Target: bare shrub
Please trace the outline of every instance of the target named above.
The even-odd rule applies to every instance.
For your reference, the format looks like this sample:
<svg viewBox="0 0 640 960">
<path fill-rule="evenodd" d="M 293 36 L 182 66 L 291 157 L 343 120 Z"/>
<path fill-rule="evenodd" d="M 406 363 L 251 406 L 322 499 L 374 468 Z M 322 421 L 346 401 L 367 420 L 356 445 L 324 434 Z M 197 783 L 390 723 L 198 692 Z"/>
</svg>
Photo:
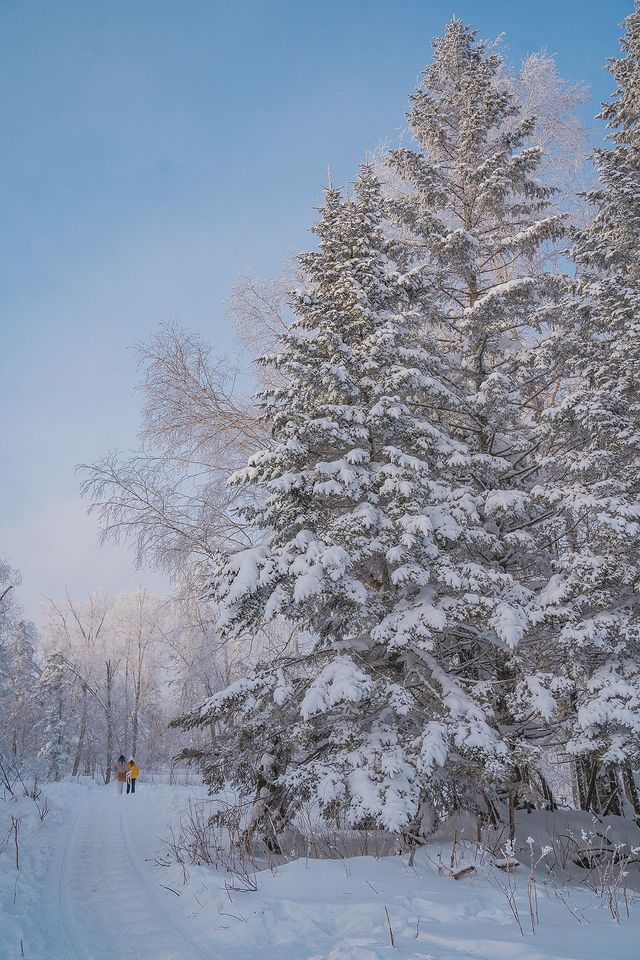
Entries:
<svg viewBox="0 0 640 960">
<path fill-rule="evenodd" d="M 226 889 L 242 892 L 254 892 L 258 889 L 256 875 L 259 867 L 251 852 L 243 842 L 242 816 L 237 806 L 229 805 L 222 806 L 213 817 L 210 813 L 210 801 L 192 801 L 180 820 L 177 830 L 170 826 L 170 837 L 164 841 L 167 856 L 156 861 L 165 866 L 173 862 L 181 865 L 185 883 L 188 876 L 187 865 L 207 865 L 229 874 L 230 880 L 225 883 Z"/>
</svg>

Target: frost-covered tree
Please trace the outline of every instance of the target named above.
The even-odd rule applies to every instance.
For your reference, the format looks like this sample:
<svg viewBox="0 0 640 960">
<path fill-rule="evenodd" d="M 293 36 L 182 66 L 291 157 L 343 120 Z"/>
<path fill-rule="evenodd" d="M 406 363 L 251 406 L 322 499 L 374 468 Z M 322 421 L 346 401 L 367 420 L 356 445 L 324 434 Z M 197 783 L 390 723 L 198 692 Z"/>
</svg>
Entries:
<svg viewBox="0 0 640 960">
<path fill-rule="evenodd" d="M 41 705 L 41 717 L 39 735 L 41 745 L 39 755 L 46 766 L 48 778 L 55 780 L 60 779 L 67 770 L 71 754 L 68 701 L 71 682 L 68 666 L 62 654 L 54 652 L 47 658 L 41 675 L 38 682 L 37 695 Z"/>
<path fill-rule="evenodd" d="M 66 689 L 64 703 L 67 739 L 66 749 L 72 757 L 71 772 L 73 776 L 79 774 L 82 760 L 86 772 L 95 772 L 97 766 L 102 766 L 108 783 L 113 760 L 114 738 L 119 741 L 118 732 L 115 728 L 116 706 L 115 688 L 116 676 L 122 657 L 120 646 L 116 641 L 111 622 L 113 600 L 104 594 L 95 593 L 82 603 L 75 602 L 68 596 L 62 606 L 51 601 L 45 631 L 45 655 L 57 657 L 56 663 L 64 664 Z"/>
<path fill-rule="evenodd" d="M 568 81 L 559 76 L 556 58 L 544 49 L 527 56 L 516 73 L 509 63 L 504 62 L 501 71 L 508 89 L 514 94 L 520 108 L 518 118 L 531 117 L 535 123 L 529 143 L 543 150 L 539 177 L 545 182 L 557 188 L 557 201 L 560 208 L 568 213 L 570 222 L 583 225 L 587 216 L 586 205 L 580 194 L 595 182 L 589 159 L 593 146 L 590 131 L 581 116 L 582 108 L 589 103 L 589 85 L 583 82 Z"/>
<path fill-rule="evenodd" d="M 33 624 L 22 619 L 20 606 L 15 597 L 15 588 L 20 584 L 20 575 L 5 561 L 0 561 L 0 762 L 4 770 L 4 777 L 10 779 L 18 774 L 27 775 L 34 761 L 38 749 L 37 736 L 38 707 L 35 695 L 39 672 L 35 658 L 35 647 L 37 640 L 37 632 Z"/>
<path fill-rule="evenodd" d="M 542 179 L 543 152 L 537 140 L 536 118 L 522 110 L 496 52 L 477 40 L 475 32 L 455 18 L 434 44 L 434 56 L 412 98 L 408 118 L 415 146 L 392 151 L 388 163 L 407 184 L 407 191 L 394 200 L 391 210 L 410 260 L 439 296 L 443 319 L 432 333 L 442 358 L 443 375 L 460 402 L 454 408 L 442 402 L 432 415 L 475 453 L 474 469 L 466 475 L 482 527 L 489 537 L 478 558 L 498 575 L 509 575 L 522 588 L 505 613 L 502 628 L 486 635 L 473 612 L 464 628 L 468 637 L 468 662 L 459 667 L 464 679 L 482 678 L 494 687 L 496 713 L 513 751 L 516 779 L 532 785 L 535 756 L 525 745 L 538 739 L 539 730 L 529 726 L 520 707 L 521 689 L 535 663 L 526 639 L 536 629 L 531 609 L 537 586 L 549 573 L 543 543 L 548 508 L 534 492 L 546 480 L 543 465 L 551 450 L 549 433 L 539 418 L 561 379 L 561 359 L 554 347 L 561 331 L 561 297 L 566 279 L 540 270 L 552 246 L 563 236 L 565 215 L 554 208 L 556 190 Z M 486 601 L 478 591 L 478 607 Z"/>
<path fill-rule="evenodd" d="M 0 645 L 4 646 L 4 640 L 16 623 L 17 615 L 15 596 L 15 590 L 20 582 L 20 576 L 5 559 L 0 557 Z"/>
<path fill-rule="evenodd" d="M 256 412 L 239 390 L 242 379 L 240 364 L 219 358 L 202 337 L 188 333 L 176 325 L 166 325 L 146 344 L 139 347 L 140 365 L 144 373 L 140 387 L 143 397 L 142 449 L 130 457 L 114 453 L 95 464 L 83 467 L 83 493 L 91 499 L 91 511 L 98 513 L 103 524 L 103 538 L 129 539 L 135 546 L 139 561 L 148 560 L 183 581 L 198 580 L 197 571 L 213 557 L 222 541 L 236 546 L 249 540 L 235 510 L 235 491 L 226 484 L 230 473 L 264 442 L 264 428 L 257 424 Z"/>
<path fill-rule="evenodd" d="M 37 631 L 33 623 L 21 619 L 15 625 L 5 644 L 6 663 L 8 670 L 10 696 L 4 707 L 3 725 L 5 737 L 9 744 L 12 761 L 17 766 L 27 763 L 35 757 L 38 748 L 37 737 L 37 726 L 39 715 L 36 692 L 40 671 L 36 661 L 36 649 L 38 642 Z"/>
<path fill-rule="evenodd" d="M 13 593 L 18 577 L 5 560 L 0 559 L 0 704 L 8 697 L 10 692 L 10 660 L 8 646 L 8 639 L 15 624 L 15 616 L 13 598 Z"/>
<path fill-rule="evenodd" d="M 304 796 L 315 795 L 325 816 L 340 815 L 353 824 L 375 823 L 391 829 L 420 832 L 433 823 L 434 805 L 454 807 L 504 775 L 512 756 L 495 722 L 493 684 L 473 660 L 487 652 L 496 635 L 507 646 L 526 595 L 511 575 L 484 559 L 496 549 L 495 536 L 480 520 L 469 477 L 485 469 L 485 452 L 473 453 L 440 424 L 434 410 L 463 411 L 464 403 L 445 382 L 436 335 L 444 321 L 428 281 L 384 235 L 384 207 L 372 169 L 364 166 L 351 199 L 329 188 L 317 227 L 319 250 L 299 257 L 306 285 L 291 298 L 296 320 L 280 341 L 280 352 L 264 360 L 283 374 L 286 385 L 261 394 L 266 419 L 273 424 L 273 442 L 233 478 L 247 496 L 245 515 L 260 533 L 260 543 L 223 559 L 215 579 L 215 596 L 223 607 L 221 628 L 230 635 L 280 617 L 307 630 L 310 636 L 296 656 L 281 659 L 217 694 L 186 725 L 220 722 L 223 729 L 212 753 L 198 754 L 212 783 L 228 775 L 246 789 L 252 781 L 259 790 L 254 814 L 278 825 L 286 821 Z"/>
<path fill-rule="evenodd" d="M 12 693 L 12 666 L 9 642 L 16 623 L 17 615 L 14 595 L 16 586 L 19 582 L 19 576 L 4 558 L 0 558 L 0 777 L 6 782 L 9 775 L 5 771 L 11 762 L 12 745 L 11 726 L 8 719 L 13 704 Z"/>
<path fill-rule="evenodd" d="M 562 237 L 564 217 L 551 209 L 555 190 L 537 179 L 543 155 L 540 147 L 522 145 L 535 135 L 535 118 L 521 115 L 517 101 L 501 79 L 501 58 L 476 40 L 474 32 L 458 20 L 451 21 L 444 36 L 434 42 L 434 58 L 412 98 L 408 118 L 417 148 L 391 151 L 389 163 L 406 181 L 410 189 L 393 203 L 394 218 L 404 229 L 408 254 L 442 298 L 444 321 L 436 332 L 448 379 L 465 399 L 463 410 L 441 410 L 441 416 L 470 446 L 485 456 L 485 468 L 476 483 L 493 503 L 495 490 L 505 489 L 513 503 L 497 509 L 521 515 L 527 486 L 519 478 L 528 476 L 532 455 L 540 445 L 535 415 L 556 372 L 547 368 L 549 353 L 541 344 L 558 314 L 556 289 L 561 278 L 534 275 L 529 269 L 540 248 Z"/>
<path fill-rule="evenodd" d="M 148 708 L 158 696 L 158 685 L 160 646 L 163 625 L 166 618 L 166 604 L 158 598 L 152 596 L 141 587 L 131 593 L 121 596 L 114 605 L 113 622 L 116 643 L 122 658 L 124 713 L 124 742 L 131 754 L 137 757 L 143 737 Z"/>
<path fill-rule="evenodd" d="M 616 809 L 616 767 L 621 769 L 626 794 L 640 814 L 631 767 L 640 765 L 640 430 L 640 136 L 640 13 L 637 8 L 626 21 L 621 57 L 609 63 L 618 88 L 600 115 L 608 124 L 608 145 L 594 154 L 600 185 L 587 195 L 596 212 L 590 225 L 575 236 L 574 255 L 577 273 L 573 324 L 567 349 L 570 357 L 567 382 L 547 416 L 552 431 L 561 439 L 562 456 L 555 459 L 546 499 L 558 513 L 547 535 L 555 551 L 554 574 L 541 597 L 547 640 L 548 685 L 553 686 L 568 752 L 583 760 L 578 766 L 579 799 L 584 807 Z"/>
</svg>

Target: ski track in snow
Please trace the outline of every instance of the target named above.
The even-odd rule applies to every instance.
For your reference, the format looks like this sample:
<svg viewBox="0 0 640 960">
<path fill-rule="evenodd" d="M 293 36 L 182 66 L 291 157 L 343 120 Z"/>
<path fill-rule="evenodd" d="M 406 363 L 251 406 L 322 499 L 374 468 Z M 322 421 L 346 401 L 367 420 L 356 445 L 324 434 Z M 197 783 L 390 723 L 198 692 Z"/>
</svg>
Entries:
<svg viewBox="0 0 640 960">
<path fill-rule="evenodd" d="M 70 828 L 64 832 L 47 881 L 48 901 L 44 903 L 47 960 L 193 960 L 219 960 L 220 955 L 212 945 L 199 944 L 171 912 L 169 905 L 163 902 L 145 874 L 148 865 L 132 840 L 136 824 L 141 822 L 147 812 L 138 798 L 121 798 L 110 793 L 92 791 L 77 806 Z"/>
</svg>

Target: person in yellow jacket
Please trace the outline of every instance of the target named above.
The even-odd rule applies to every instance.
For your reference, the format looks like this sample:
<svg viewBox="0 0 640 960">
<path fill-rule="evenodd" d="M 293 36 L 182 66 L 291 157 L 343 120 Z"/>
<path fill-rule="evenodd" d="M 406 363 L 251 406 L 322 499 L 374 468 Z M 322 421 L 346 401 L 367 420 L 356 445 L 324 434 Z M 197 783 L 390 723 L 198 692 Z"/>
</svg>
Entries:
<svg viewBox="0 0 640 960">
<path fill-rule="evenodd" d="M 137 777 L 139 776 L 140 768 L 132 756 L 128 761 L 127 782 L 126 794 L 134 794 Z"/>
</svg>

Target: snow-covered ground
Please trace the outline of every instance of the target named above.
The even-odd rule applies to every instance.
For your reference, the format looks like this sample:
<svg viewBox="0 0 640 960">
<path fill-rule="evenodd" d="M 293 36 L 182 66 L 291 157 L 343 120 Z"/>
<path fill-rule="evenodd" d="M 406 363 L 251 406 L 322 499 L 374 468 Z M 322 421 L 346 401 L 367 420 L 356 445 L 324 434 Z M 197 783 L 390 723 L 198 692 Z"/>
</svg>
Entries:
<svg viewBox="0 0 640 960">
<path fill-rule="evenodd" d="M 256 892 L 238 892 L 230 875 L 202 866 L 161 865 L 166 852 L 163 840 L 191 799 L 203 797 L 202 787 L 140 783 L 136 797 L 117 797 L 114 787 L 65 783 L 47 787 L 50 811 L 41 822 L 31 800 L 0 804 L 0 847 L 14 816 L 22 818 L 18 831 L 20 870 L 16 871 L 13 835 L 0 855 L 0 959 L 59 960 L 272 960 L 542 960 L 630 960 L 640 955 L 640 909 L 631 904 L 631 918 L 615 923 L 608 908 L 583 886 L 556 893 L 539 879 L 536 884 L 538 917 L 535 933 L 531 932 L 529 870 L 523 865 L 513 873 L 483 867 L 457 881 L 438 870 L 438 855 L 446 849 L 435 843 L 418 854 L 413 869 L 404 857 L 361 857 L 344 860 L 299 859 L 258 873 Z M 525 935 L 520 932 L 512 904 L 519 916 Z"/>
</svg>

